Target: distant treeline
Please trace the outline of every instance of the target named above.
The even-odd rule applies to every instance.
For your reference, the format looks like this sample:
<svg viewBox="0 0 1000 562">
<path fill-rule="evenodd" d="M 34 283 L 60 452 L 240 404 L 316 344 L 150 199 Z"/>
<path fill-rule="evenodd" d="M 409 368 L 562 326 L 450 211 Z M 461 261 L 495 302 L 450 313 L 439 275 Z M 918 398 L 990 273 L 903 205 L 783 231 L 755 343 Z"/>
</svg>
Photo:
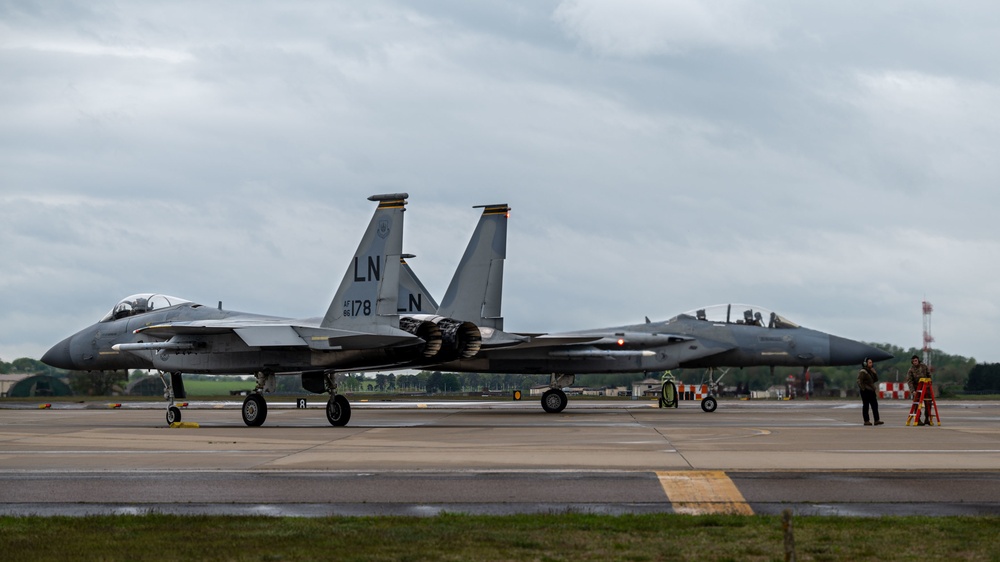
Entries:
<svg viewBox="0 0 1000 562">
<path fill-rule="evenodd" d="M 969 373 L 964 389 L 966 392 L 987 392 L 1000 394 L 1000 363 L 976 364 Z"/>
<path fill-rule="evenodd" d="M 524 390 L 536 385 L 548 384 L 549 376 L 542 375 L 451 373 L 438 371 L 404 372 L 400 373 L 362 373 L 344 374 L 340 382 L 342 390 L 358 392 L 370 391 L 416 393 Z M 1000 364 L 976 364 L 975 359 L 934 351 L 932 357 L 933 377 L 939 393 L 945 396 L 961 391 L 978 392 L 995 391 L 1000 393 Z M 123 372 L 107 373 L 102 376 L 96 373 L 68 372 L 52 368 L 32 358 L 19 358 L 9 363 L 0 360 L 0 373 L 39 373 L 68 378 L 72 388 L 79 394 L 100 395 L 125 386 L 129 375 Z M 773 370 L 767 367 L 728 369 L 721 382 L 726 387 L 745 387 L 751 390 L 764 390 L 775 385 L 787 385 L 790 376 L 801 389 L 803 385 L 802 369 L 782 367 Z M 809 372 L 814 393 L 819 394 L 842 389 L 854 390 L 860 365 L 838 367 L 812 367 Z M 915 348 L 906 349 L 888 344 L 870 344 L 894 355 L 893 359 L 876 364 L 881 382 L 904 382 L 912 354 L 922 356 L 922 351 Z M 595 388 L 629 386 L 634 382 L 649 377 L 658 378 L 662 373 L 633 372 L 605 375 L 577 375 L 575 385 Z M 676 369 L 672 373 L 680 382 L 699 383 L 705 380 L 706 371 L 702 369 Z M 302 392 L 299 377 L 278 376 L 278 391 L 291 393 Z M 185 379 L 218 378 L 205 375 L 185 375 Z M 131 378 L 145 373 L 134 371 Z M 715 373 L 716 379 L 722 374 L 721 370 Z"/>
</svg>

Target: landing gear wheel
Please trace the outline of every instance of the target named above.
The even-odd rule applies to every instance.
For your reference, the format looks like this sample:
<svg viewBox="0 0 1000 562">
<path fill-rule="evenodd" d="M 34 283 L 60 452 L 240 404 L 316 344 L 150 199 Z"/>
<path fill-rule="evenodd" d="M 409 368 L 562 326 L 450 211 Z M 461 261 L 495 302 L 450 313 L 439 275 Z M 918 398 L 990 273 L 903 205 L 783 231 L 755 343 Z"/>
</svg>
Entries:
<svg viewBox="0 0 1000 562">
<path fill-rule="evenodd" d="M 564 410 L 567 405 L 568 400 L 564 392 L 560 389 L 550 389 L 542 395 L 541 403 L 544 410 L 548 413 L 558 413 Z"/>
<path fill-rule="evenodd" d="M 329 423 L 334 426 L 345 426 L 349 422 L 351 415 L 351 407 L 349 401 L 342 395 L 337 394 L 329 399 L 326 408 L 326 413 Z"/>
<path fill-rule="evenodd" d="M 170 406 L 167 411 L 166 416 L 166 420 L 169 425 L 181 421 L 181 412 L 179 408 L 175 406 Z"/>
<path fill-rule="evenodd" d="M 717 407 L 717 401 L 715 397 L 711 396 L 706 396 L 701 402 L 701 407 L 704 412 L 710 413 L 715 411 Z"/>
<path fill-rule="evenodd" d="M 267 405 L 265 399 L 260 394 L 252 393 L 247 396 L 242 407 L 242 414 L 243 420 L 247 426 L 256 427 L 261 426 L 265 421 L 267 414 Z"/>
</svg>

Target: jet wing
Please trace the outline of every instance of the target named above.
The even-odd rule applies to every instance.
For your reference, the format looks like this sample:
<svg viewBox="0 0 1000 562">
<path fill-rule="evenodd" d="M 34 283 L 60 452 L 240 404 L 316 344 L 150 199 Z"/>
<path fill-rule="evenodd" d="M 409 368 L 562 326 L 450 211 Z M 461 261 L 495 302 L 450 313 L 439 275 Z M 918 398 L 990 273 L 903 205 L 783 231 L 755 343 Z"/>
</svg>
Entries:
<svg viewBox="0 0 1000 562">
<path fill-rule="evenodd" d="M 196 337 L 219 335 L 234 333 L 249 347 L 307 347 L 320 350 L 365 349 L 420 343 L 421 339 L 400 330 L 382 330 L 387 333 L 375 334 L 330 328 L 297 325 L 287 323 L 250 321 L 243 320 L 213 320 L 176 322 L 147 326 L 135 330 L 136 334 L 146 334 L 159 339 L 168 340 L 181 336 Z"/>
</svg>

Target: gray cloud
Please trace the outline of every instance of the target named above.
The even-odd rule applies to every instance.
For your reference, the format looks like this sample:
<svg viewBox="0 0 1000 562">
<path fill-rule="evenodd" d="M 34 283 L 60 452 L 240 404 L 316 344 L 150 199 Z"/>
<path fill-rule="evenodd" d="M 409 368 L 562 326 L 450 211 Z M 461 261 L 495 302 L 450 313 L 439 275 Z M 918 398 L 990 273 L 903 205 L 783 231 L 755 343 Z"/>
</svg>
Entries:
<svg viewBox="0 0 1000 562">
<path fill-rule="evenodd" d="M 473 204 L 508 202 L 512 209 L 504 307 L 508 328 L 530 331 L 573 329 L 666 317 L 707 304 L 745 301 L 774 309 L 805 325 L 860 339 L 920 346 L 920 300 L 936 304 L 934 331 L 941 349 L 1000 362 L 992 344 L 999 317 L 994 217 L 1000 125 L 994 61 L 996 8 L 990 3 L 787 3 L 604 2 L 569 0 L 559 3 L 306 3 L 8 3 L 0 9 L 0 112 L 0 303 L 0 357 L 39 356 L 50 344 L 100 317 L 120 296 L 153 290 L 236 309 L 294 316 L 316 315 L 325 310 L 372 210 L 367 195 L 389 191 L 409 191 L 405 245 L 427 287 L 442 294 L 477 217 Z"/>
</svg>

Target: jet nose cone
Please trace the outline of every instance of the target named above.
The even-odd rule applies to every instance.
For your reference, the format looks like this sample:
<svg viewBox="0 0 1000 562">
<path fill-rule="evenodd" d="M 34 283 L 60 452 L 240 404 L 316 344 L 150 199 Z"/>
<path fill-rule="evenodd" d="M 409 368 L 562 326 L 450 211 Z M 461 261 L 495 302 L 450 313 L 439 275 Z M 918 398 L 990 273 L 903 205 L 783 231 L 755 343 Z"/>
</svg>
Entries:
<svg viewBox="0 0 1000 562">
<path fill-rule="evenodd" d="M 71 356 L 70 349 L 72 336 L 70 336 L 55 345 L 42 356 L 41 361 L 46 364 L 53 367 L 70 370 L 74 369 L 74 363 Z"/>
<path fill-rule="evenodd" d="M 876 362 L 892 359 L 894 356 L 886 351 L 876 348 L 872 347 L 870 353 L 866 356 Z"/>
<path fill-rule="evenodd" d="M 892 355 L 882 350 L 860 342 L 836 336 L 830 336 L 830 365 L 843 365 L 860 364 L 864 359 L 869 358 L 876 362 L 892 358 Z"/>
</svg>

